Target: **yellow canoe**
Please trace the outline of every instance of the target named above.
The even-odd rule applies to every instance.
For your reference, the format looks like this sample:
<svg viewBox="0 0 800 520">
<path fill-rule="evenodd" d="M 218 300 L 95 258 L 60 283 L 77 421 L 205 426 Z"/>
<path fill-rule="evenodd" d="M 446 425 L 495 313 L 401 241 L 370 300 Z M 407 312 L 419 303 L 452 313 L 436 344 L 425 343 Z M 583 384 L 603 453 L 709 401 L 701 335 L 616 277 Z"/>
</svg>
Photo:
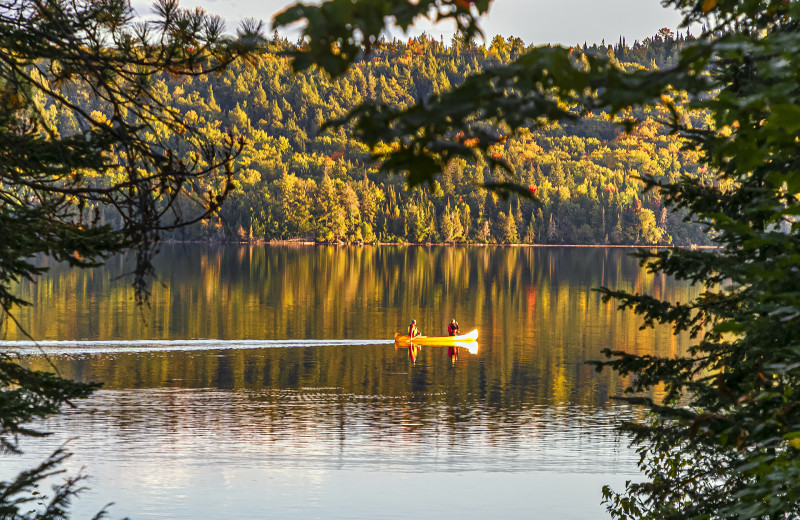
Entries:
<svg viewBox="0 0 800 520">
<path fill-rule="evenodd" d="M 445 347 L 452 346 L 456 346 L 469 348 L 468 344 L 476 341 L 478 337 L 478 330 L 476 329 L 468 333 L 456 336 L 436 337 L 418 336 L 413 339 L 413 344 L 421 346 L 440 346 Z M 395 347 L 408 347 L 412 342 L 408 335 L 403 335 L 397 332 L 395 335 Z"/>
<path fill-rule="evenodd" d="M 463 341 L 461 342 L 453 342 L 452 345 L 440 345 L 438 344 L 430 346 L 437 347 L 442 347 L 446 346 L 466 350 L 470 354 L 478 354 L 479 348 L 479 343 L 476 341 Z M 403 350 L 407 350 L 411 348 L 408 344 L 403 345 L 401 344 L 395 343 L 395 347 L 396 351 Z M 415 340 L 414 345 L 415 349 L 419 348 Z"/>
</svg>

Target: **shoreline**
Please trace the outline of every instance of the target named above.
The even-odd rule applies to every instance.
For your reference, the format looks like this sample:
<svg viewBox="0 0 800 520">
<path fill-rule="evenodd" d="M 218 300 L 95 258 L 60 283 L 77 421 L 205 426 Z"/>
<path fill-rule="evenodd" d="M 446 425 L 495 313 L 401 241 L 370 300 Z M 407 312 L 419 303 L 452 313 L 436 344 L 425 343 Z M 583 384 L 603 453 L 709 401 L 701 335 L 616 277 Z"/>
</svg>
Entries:
<svg viewBox="0 0 800 520">
<path fill-rule="evenodd" d="M 362 243 L 338 242 L 328 243 L 304 240 L 274 240 L 237 241 L 197 240 L 180 240 L 168 239 L 161 242 L 163 244 L 196 244 L 219 245 L 258 246 L 284 246 L 307 247 L 359 247 L 380 246 L 433 247 L 498 247 L 521 248 L 609 248 L 632 249 L 668 249 L 675 248 L 679 249 L 704 250 L 719 249 L 719 246 L 711 245 L 696 245 L 692 244 L 674 245 L 622 244 L 521 244 L 430 242 L 423 243 L 407 242 L 384 242 Z"/>
</svg>

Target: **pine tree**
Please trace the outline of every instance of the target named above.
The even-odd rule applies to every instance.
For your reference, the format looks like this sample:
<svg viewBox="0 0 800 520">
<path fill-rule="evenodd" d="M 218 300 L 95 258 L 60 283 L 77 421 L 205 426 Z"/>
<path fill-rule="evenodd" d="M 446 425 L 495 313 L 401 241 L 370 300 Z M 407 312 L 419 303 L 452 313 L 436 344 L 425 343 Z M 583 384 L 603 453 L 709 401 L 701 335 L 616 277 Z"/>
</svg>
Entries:
<svg viewBox="0 0 800 520">
<path fill-rule="evenodd" d="M 501 226 L 500 240 L 505 243 L 509 243 L 511 244 L 519 242 L 519 238 L 516 223 L 512 212 L 511 211 L 507 214 L 500 212 L 499 219 Z"/>
<path fill-rule="evenodd" d="M 449 200 L 446 205 L 440 216 L 440 226 L 441 238 L 443 242 L 451 242 L 456 235 L 455 232 L 455 228 Z"/>
<path fill-rule="evenodd" d="M 523 238 L 523 243 L 528 244 L 534 244 L 536 237 L 536 230 L 535 217 L 532 213 L 530 219 L 525 231 L 525 234 Z"/>
<path fill-rule="evenodd" d="M 316 214 L 318 225 L 317 233 L 323 240 L 328 241 L 333 240 L 334 236 L 339 236 L 334 230 L 339 225 L 334 223 L 337 217 L 336 212 L 338 205 L 336 190 L 333 182 L 326 173 L 319 185 L 316 208 L 317 208 Z"/>
<path fill-rule="evenodd" d="M 360 227 L 361 219 L 361 215 L 358 197 L 355 191 L 349 183 L 345 183 L 340 192 L 339 197 L 340 205 L 344 213 L 346 221 L 346 228 L 348 232 L 353 232 Z"/>
</svg>

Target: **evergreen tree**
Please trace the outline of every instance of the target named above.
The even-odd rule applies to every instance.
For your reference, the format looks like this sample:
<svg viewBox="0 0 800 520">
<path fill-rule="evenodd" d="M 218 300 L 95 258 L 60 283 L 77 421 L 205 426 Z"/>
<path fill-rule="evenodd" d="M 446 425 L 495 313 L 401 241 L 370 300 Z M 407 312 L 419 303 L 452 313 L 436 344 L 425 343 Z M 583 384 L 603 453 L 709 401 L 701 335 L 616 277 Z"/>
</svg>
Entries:
<svg viewBox="0 0 800 520">
<path fill-rule="evenodd" d="M 519 242 L 519 238 L 516 223 L 513 214 L 509 211 L 508 215 L 500 211 L 499 219 L 502 224 L 499 237 L 501 242 L 513 244 Z"/>
<path fill-rule="evenodd" d="M 525 234 L 522 241 L 526 244 L 534 244 L 536 237 L 536 229 L 535 218 L 532 213 L 529 222 L 525 230 Z"/>
<path fill-rule="evenodd" d="M 440 229 L 442 242 L 451 242 L 455 236 L 455 228 L 453 220 L 453 217 L 450 206 L 450 202 L 448 201 L 446 206 L 440 217 Z"/>
<path fill-rule="evenodd" d="M 355 230 L 360 228 L 361 216 L 358 197 L 355 191 L 349 183 L 346 183 L 342 188 L 340 194 L 340 205 L 344 213 L 348 232 L 355 232 Z"/>
<path fill-rule="evenodd" d="M 339 206 L 335 187 L 333 182 L 326 173 L 319 185 L 317 200 L 317 216 L 318 228 L 317 232 L 319 237 L 326 241 L 332 241 L 337 235 L 333 228 L 339 229 L 339 223 L 334 224 L 339 215 L 335 212 Z"/>
</svg>

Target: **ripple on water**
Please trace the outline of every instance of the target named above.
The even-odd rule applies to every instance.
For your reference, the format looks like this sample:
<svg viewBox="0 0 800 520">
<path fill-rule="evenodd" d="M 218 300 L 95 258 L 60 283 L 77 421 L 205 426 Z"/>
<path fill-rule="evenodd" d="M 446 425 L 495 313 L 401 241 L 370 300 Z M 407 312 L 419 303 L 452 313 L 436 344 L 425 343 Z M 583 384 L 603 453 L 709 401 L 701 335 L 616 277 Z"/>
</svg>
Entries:
<svg viewBox="0 0 800 520">
<path fill-rule="evenodd" d="M 531 470 L 586 473 L 610 473 L 635 467 L 635 457 L 613 426 L 632 414 L 624 405 L 602 409 L 578 406 L 534 406 L 501 414 L 492 407 L 475 406 L 467 413 L 443 398 L 421 403 L 399 397 L 345 394 L 334 388 L 307 388 L 299 390 L 277 390 L 161 389 L 100 391 L 78 408 L 47 421 L 43 426 L 59 433 L 56 437 L 73 438 L 72 451 L 81 452 L 82 459 L 115 460 L 134 467 L 145 456 L 157 460 L 179 460 L 189 464 L 206 464 L 212 459 L 228 465 L 281 464 L 320 469 L 376 469 L 409 472 L 441 471 L 526 472 Z"/>
</svg>

